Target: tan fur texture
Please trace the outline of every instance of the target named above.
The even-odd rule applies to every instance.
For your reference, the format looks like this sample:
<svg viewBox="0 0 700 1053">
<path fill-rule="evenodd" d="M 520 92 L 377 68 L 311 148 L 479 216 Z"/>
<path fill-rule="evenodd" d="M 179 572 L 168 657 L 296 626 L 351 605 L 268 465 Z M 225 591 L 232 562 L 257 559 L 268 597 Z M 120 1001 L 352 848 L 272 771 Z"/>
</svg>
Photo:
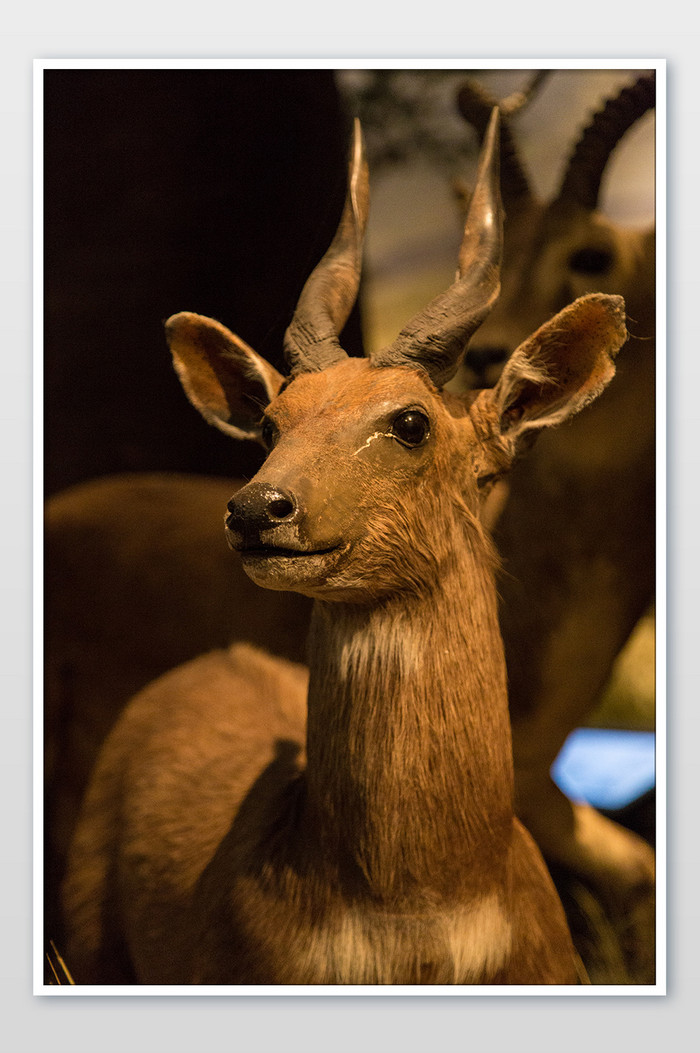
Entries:
<svg viewBox="0 0 700 1053">
<path fill-rule="evenodd" d="M 242 645 L 195 660 L 158 680 L 136 697 L 113 729 L 100 758 L 76 831 L 64 893 L 69 932 L 67 958 L 78 982 L 259 984 L 416 983 L 576 983 L 577 964 L 560 901 L 534 845 L 514 817 L 505 663 L 498 628 L 493 549 L 479 522 L 479 477 L 493 456 L 498 464 L 533 420 L 526 403 L 517 420 L 498 421 L 518 377 L 461 404 L 443 396 L 419 370 L 348 359 L 319 373 L 298 376 L 265 410 L 278 438 L 260 473 L 235 497 L 286 509 L 241 529 L 229 516 L 229 542 L 241 549 L 245 570 L 261 585 L 304 592 L 316 598 L 310 638 L 308 696 L 305 671 Z M 600 361 L 609 361 L 626 335 L 618 301 L 607 304 L 610 329 L 600 328 L 598 301 L 578 307 L 567 362 L 581 362 L 580 387 L 601 367 L 576 353 L 576 341 L 596 342 Z M 554 361 L 569 314 L 539 332 L 526 354 Z M 397 422 L 407 410 L 424 415 L 427 430 L 416 446 L 397 440 Z M 242 385 L 259 383 L 233 361 Z"/>
</svg>

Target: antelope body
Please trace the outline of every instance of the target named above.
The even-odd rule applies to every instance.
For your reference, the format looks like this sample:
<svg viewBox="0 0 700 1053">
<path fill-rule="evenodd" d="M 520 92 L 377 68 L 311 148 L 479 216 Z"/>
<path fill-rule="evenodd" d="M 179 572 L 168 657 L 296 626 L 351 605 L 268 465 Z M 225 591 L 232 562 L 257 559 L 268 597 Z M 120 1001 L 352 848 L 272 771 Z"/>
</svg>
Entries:
<svg viewBox="0 0 700 1053">
<path fill-rule="evenodd" d="M 269 452 L 262 469 L 229 502 L 225 533 L 251 579 L 267 589 L 295 591 L 313 598 L 308 671 L 244 644 L 203 656 L 155 681 L 134 699 L 115 726 L 98 762 L 73 843 L 64 899 L 70 936 L 66 958 L 78 983 L 325 984 L 573 984 L 580 975 L 563 911 L 538 849 L 513 812 L 512 764 L 504 655 L 499 633 L 492 547 L 480 521 L 484 497 L 525 438 L 568 417 L 598 395 L 614 375 L 612 358 L 626 337 L 621 299 L 595 295 L 575 302 L 520 346 L 494 389 L 457 398 L 444 390 L 464 346 L 498 295 L 501 223 L 494 113 L 465 232 L 457 282 L 371 359 L 348 359 L 337 339 L 357 293 L 368 194 L 366 166 L 357 129 L 346 206 L 334 243 L 305 286 L 285 341 L 290 377 L 286 379 L 220 323 L 186 312 L 167 322 L 168 339 L 186 394 L 210 422 L 235 437 L 259 438 Z"/>
<path fill-rule="evenodd" d="M 628 129 L 655 105 L 654 73 L 641 76 L 604 104 L 581 133 L 553 200 L 541 202 L 533 192 L 507 117 L 501 122 L 502 188 L 506 213 L 502 296 L 471 345 L 457 387 L 492 383 L 503 363 L 529 331 L 545 322 L 571 297 L 595 291 L 620 293 L 625 301 L 630 338 L 617 360 L 616 381 L 586 413 L 578 416 L 566 428 L 542 435 L 529 455 L 517 464 L 493 505 L 492 531 L 506 571 L 499 585 L 501 623 L 508 667 L 518 812 L 548 859 L 586 877 L 622 917 L 647 897 L 653 915 L 654 852 L 646 842 L 582 804 L 569 802 L 550 779 L 550 768 L 570 731 L 587 721 L 611 675 L 613 663 L 655 594 L 655 229 L 635 230 L 610 221 L 597 208 L 601 184 L 611 153 Z M 458 95 L 462 114 L 483 134 L 494 102 L 482 88 L 468 81 Z M 644 934 L 653 938 L 653 917 Z"/>
</svg>

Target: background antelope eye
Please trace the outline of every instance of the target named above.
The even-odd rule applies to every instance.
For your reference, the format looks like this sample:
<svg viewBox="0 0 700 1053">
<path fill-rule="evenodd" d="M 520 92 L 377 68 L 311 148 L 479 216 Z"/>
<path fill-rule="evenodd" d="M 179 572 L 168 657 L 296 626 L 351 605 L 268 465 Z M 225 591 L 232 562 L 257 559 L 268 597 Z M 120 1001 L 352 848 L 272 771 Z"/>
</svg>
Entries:
<svg viewBox="0 0 700 1053">
<path fill-rule="evenodd" d="M 613 256 L 611 252 L 605 249 L 589 248 L 583 248 L 573 253 L 570 257 L 568 263 L 569 269 L 575 273 L 595 275 L 602 275 L 611 269 L 613 261 Z"/>
<path fill-rule="evenodd" d="M 276 438 L 276 429 L 273 423 L 269 419 L 265 419 L 262 424 L 261 431 L 261 439 L 267 451 L 269 452 L 275 444 Z"/>
<path fill-rule="evenodd" d="M 416 410 L 409 410 L 401 413 L 395 418 L 392 424 L 392 434 L 403 444 L 409 447 L 415 447 L 423 443 L 428 436 L 430 428 L 429 420 L 424 413 Z"/>
</svg>

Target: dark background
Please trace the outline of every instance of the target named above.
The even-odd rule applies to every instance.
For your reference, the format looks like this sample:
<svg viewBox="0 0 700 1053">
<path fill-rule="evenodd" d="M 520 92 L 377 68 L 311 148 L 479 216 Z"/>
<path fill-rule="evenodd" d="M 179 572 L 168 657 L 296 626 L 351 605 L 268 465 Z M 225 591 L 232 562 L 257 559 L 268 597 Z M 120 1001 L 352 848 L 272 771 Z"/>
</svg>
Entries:
<svg viewBox="0 0 700 1053">
<path fill-rule="evenodd" d="M 179 470 L 232 476 L 253 473 L 263 458 L 253 443 L 235 443 L 206 424 L 189 406 L 174 372 L 162 330 L 164 319 L 186 309 L 218 318 L 280 369 L 283 335 L 304 282 L 331 242 L 343 205 L 350 124 L 330 70 L 57 70 L 44 70 L 45 302 L 45 487 L 47 495 L 91 477 L 122 471 Z M 343 341 L 349 353 L 362 353 L 358 311 L 347 325 Z"/>
</svg>

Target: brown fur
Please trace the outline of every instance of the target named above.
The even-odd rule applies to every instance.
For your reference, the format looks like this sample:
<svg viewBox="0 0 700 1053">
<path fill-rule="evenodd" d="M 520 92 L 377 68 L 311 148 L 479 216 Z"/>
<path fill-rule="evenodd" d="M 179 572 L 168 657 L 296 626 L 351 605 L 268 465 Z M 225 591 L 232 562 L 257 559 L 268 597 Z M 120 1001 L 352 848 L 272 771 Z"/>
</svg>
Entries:
<svg viewBox="0 0 700 1053">
<path fill-rule="evenodd" d="M 230 526 L 229 539 L 243 549 L 244 567 L 262 585 L 300 590 L 316 598 L 309 649 L 308 723 L 304 733 L 305 671 L 242 645 L 198 659 L 151 684 L 128 707 L 107 741 L 90 787 L 73 844 L 65 897 L 70 936 L 66 957 L 78 983 L 136 979 L 139 983 L 576 983 L 578 967 L 560 902 L 538 852 L 513 815 L 511 758 L 504 658 L 498 630 L 493 551 L 479 522 L 479 484 L 542 416 L 540 397 L 531 412 L 514 368 L 495 391 L 465 400 L 457 413 L 420 371 L 348 359 L 319 373 L 300 375 L 272 400 L 266 411 L 280 438 L 247 491 L 293 493 L 300 512 L 261 532 L 259 539 L 299 555 L 260 557 Z M 611 356 L 625 337 L 619 302 L 592 298 L 570 308 L 528 344 L 527 355 L 550 362 L 566 344 L 560 334 L 571 328 L 567 359 L 581 374 L 564 404 L 555 387 L 556 420 L 579 408 L 576 389 L 605 385 L 612 375 Z M 429 438 L 413 450 L 394 439 L 392 420 L 406 407 L 419 406 L 430 421 Z M 599 347 L 594 362 L 576 344 Z M 246 383 L 254 358 L 244 369 L 231 360 Z"/>
</svg>

